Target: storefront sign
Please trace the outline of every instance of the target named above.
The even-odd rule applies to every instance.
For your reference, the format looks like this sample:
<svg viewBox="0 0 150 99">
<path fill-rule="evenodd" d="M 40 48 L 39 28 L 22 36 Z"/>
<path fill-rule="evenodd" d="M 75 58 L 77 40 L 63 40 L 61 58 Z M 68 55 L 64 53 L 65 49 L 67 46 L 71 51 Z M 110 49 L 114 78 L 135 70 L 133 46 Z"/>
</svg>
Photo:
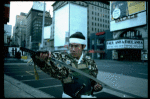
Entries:
<svg viewBox="0 0 150 99">
<path fill-rule="evenodd" d="M 118 39 L 120 40 L 115 40 L 107 41 L 106 44 L 106 48 L 109 49 L 143 49 L 143 40 L 139 40 L 127 39 Z"/>
</svg>

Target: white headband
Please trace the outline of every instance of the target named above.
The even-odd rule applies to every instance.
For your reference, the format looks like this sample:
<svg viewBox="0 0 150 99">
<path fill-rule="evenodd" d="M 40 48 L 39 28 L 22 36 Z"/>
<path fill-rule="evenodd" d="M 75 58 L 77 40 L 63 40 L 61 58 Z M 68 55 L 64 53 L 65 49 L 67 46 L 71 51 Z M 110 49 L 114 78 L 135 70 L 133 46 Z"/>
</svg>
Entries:
<svg viewBox="0 0 150 99">
<path fill-rule="evenodd" d="M 77 38 L 70 38 L 69 40 L 71 41 L 68 43 L 77 43 L 86 45 L 85 40 Z"/>
</svg>

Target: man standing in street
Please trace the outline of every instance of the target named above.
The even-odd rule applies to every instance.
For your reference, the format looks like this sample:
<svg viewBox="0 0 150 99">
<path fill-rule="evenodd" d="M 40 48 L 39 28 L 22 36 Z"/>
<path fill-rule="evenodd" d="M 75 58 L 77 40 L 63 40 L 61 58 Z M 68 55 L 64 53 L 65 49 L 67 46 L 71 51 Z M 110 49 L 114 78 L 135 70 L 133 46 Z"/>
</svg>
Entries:
<svg viewBox="0 0 150 99">
<path fill-rule="evenodd" d="M 64 67 L 50 60 L 51 58 L 52 57 L 66 63 L 67 64 L 88 74 L 91 75 L 96 78 L 98 73 L 98 70 L 95 62 L 90 57 L 83 54 L 83 51 L 86 46 L 85 43 L 85 39 L 84 35 L 80 32 L 77 32 L 71 35 L 69 41 L 70 39 L 69 46 L 70 52 L 69 54 L 57 53 L 52 53 L 48 55 L 46 54 L 44 55 L 40 54 L 40 57 L 37 56 L 33 59 L 34 63 L 39 62 L 39 59 L 47 59 L 48 62 L 49 60 L 50 66 L 46 66 L 46 65 L 41 66 L 42 64 L 41 65 L 37 64 L 43 71 L 49 74 L 53 77 L 61 80 L 63 88 L 63 91 L 62 98 L 95 98 L 95 96 L 93 96 L 93 92 L 97 92 L 102 90 L 102 86 L 96 82 L 91 79 L 69 69 L 65 69 Z M 66 70 L 67 70 L 68 73 L 66 73 Z M 45 66 L 44 68 L 42 67 Z M 63 76 L 66 75 L 68 76 Z"/>
</svg>

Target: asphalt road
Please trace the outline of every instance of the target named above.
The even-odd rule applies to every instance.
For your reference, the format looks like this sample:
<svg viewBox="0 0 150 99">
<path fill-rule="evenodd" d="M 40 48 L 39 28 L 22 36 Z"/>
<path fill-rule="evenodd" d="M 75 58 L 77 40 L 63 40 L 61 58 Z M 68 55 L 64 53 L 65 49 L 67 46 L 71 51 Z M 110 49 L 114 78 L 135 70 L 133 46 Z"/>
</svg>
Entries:
<svg viewBox="0 0 150 99">
<path fill-rule="evenodd" d="M 114 73 L 119 74 L 130 76 L 139 78 L 148 79 L 148 63 L 146 62 L 143 63 L 141 62 L 125 61 L 109 60 L 108 61 L 104 60 L 97 60 L 96 58 L 95 62 L 97 63 L 98 70 L 101 71 Z"/>
<path fill-rule="evenodd" d="M 30 66 L 23 62 L 19 60 L 15 59 L 10 59 L 6 61 L 4 61 L 4 63 L 8 63 L 4 65 L 4 72 L 5 74 L 14 78 L 28 85 L 45 92 L 57 98 L 61 98 L 62 96 L 63 89 L 60 81 L 51 77 L 45 73 L 43 72 L 38 68 L 37 69 L 38 74 L 39 76 L 39 80 L 35 80 L 34 74 L 34 70 L 33 66 Z M 109 61 L 104 60 L 98 61 L 100 60 L 95 60 L 95 61 L 97 64 L 99 71 L 111 72 L 114 73 L 126 75 L 137 77 L 141 78 L 148 79 L 148 67 L 147 63 L 142 64 L 140 63 L 131 62 L 127 62 Z M 94 95 L 98 97 L 96 98 L 121 98 L 116 95 L 111 94 L 108 92 L 99 92 L 101 93 L 97 93 Z"/>
</svg>

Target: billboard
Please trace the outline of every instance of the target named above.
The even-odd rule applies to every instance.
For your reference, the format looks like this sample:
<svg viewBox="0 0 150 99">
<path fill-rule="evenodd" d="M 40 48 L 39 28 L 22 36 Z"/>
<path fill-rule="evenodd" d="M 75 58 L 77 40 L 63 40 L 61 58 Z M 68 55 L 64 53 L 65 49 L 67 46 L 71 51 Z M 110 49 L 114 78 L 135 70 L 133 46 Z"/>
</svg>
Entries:
<svg viewBox="0 0 150 99">
<path fill-rule="evenodd" d="M 54 29 L 54 47 L 64 46 L 65 44 L 65 33 L 69 31 L 69 4 L 68 4 L 64 6 L 54 12 L 54 20 L 55 24 Z"/>
<path fill-rule="evenodd" d="M 46 39 L 50 38 L 51 26 L 45 26 L 44 29 L 44 39 Z"/>
<path fill-rule="evenodd" d="M 129 39 L 117 39 L 119 40 L 114 40 L 108 41 L 106 42 L 106 46 L 107 50 L 112 49 L 143 49 L 143 40 L 139 40 Z"/>
<path fill-rule="evenodd" d="M 129 28 L 142 25 L 146 24 L 146 1 L 111 1 L 110 4 L 110 31 L 114 31 L 123 29 L 128 28 Z"/>
<path fill-rule="evenodd" d="M 68 4 L 67 4 L 59 9 L 55 10 L 55 14 L 54 17 L 55 15 L 54 21 L 55 19 L 54 35 L 55 35 L 54 41 L 54 45 L 55 47 L 64 46 L 66 42 L 66 36 L 65 38 L 66 33 L 70 33 L 68 34 L 71 35 L 76 32 L 82 32 L 86 39 L 87 42 L 87 7 L 85 7 L 71 3 L 70 3 Z M 85 50 L 87 50 L 87 43 L 86 41 L 86 46 Z"/>
<path fill-rule="evenodd" d="M 43 3 L 39 1 L 34 1 L 33 4 L 32 8 L 36 10 L 44 11 L 44 3 Z M 45 12 L 46 10 L 46 2 L 45 4 Z"/>
<path fill-rule="evenodd" d="M 87 50 L 87 7 L 82 6 L 75 4 L 70 3 L 70 35 L 71 35 L 76 32 L 81 32 L 85 37 L 86 41 L 86 45 L 85 50 Z"/>
</svg>

